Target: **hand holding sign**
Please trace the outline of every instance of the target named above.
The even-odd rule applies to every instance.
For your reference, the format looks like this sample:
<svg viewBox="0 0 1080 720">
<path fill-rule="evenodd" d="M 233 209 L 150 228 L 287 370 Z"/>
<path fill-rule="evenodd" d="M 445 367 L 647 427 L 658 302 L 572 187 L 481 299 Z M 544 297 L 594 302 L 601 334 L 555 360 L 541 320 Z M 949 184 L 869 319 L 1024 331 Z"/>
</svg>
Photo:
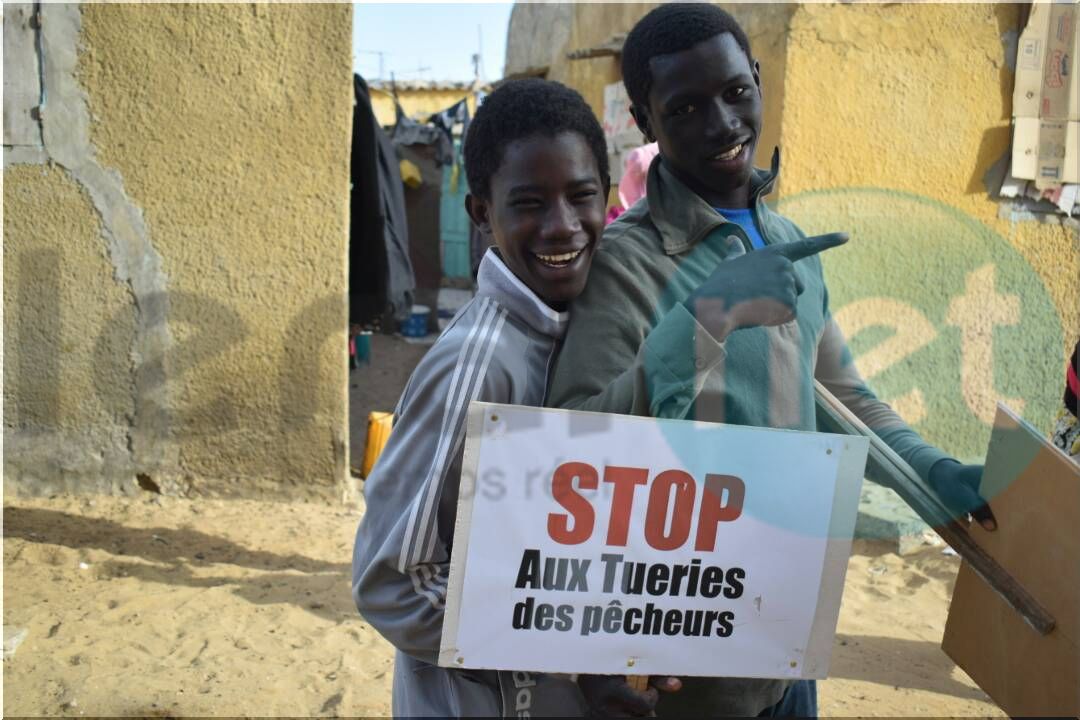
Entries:
<svg viewBox="0 0 1080 720">
<path fill-rule="evenodd" d="M 659 699 L 658 691 L 667 692 L 675 692 L 682 688 L 681 680 L 673 677 L 659 676 L 579 675 L 578 682 L 592 715 L 603 717 L 648 717 L 655 716 L 655 707 Z"/>
<path fill-rule="evenodd" d="M 720 264 L 708 279 L 697 288 L 685 302 L 686 306 L 715 339 L 722 341 L 732 331 L 747 327 L 780 325 L 795 318 L 797 298 L 804 291 L 793 266 L 795 262 L 849 241 L 846 233 L 830 233 L 795 242 L 768 246 Z"/>
</svg>

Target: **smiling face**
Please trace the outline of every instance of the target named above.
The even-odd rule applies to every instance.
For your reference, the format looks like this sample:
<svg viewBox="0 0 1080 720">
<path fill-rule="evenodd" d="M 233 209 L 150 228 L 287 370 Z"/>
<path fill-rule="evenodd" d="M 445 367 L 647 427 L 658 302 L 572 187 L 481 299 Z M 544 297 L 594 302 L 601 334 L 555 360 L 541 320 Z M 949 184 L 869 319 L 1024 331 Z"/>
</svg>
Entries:
<svg viewBox="0 0 1080 720">
<path fill-rule="evenodd" d="M 506 144 L 499 169 L 491 176 L 489 200 L 469 194 L 466 203 L 470 215 L 483 234 L 493 237 L 503 260 L 513 273 L 544 301 L 558 309 L 578 296 L 584 288 L 595 247 L 603 229 L 607 195 L 592 150 L 578 132 L 561 132 L 553 138 L 537 134 Z"/>
<path fill-rule="evenodd" d="M 715 208 L 747 208 L 754 152 L 760 134 L 762 109 L 758 65 L 750 61 L 731 33 L 721 33 L 680 52 L 652 57 L 648 64 L 652 81 L 646 106 L 632 109 L 639 126 L 646 136 L 657 141 L 665 164 L 675 175 Z"/>
</svg>

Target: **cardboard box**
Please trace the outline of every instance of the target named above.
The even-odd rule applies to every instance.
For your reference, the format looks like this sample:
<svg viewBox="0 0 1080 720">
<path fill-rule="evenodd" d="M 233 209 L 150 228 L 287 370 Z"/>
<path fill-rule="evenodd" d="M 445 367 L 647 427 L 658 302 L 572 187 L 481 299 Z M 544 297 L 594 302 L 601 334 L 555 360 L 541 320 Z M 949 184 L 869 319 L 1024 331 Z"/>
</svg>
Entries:
<svg viewBox="0 0 1080 720">
<path fill-rule="evenodd" d="M 1049 2 L 1036 2 L 1031 5 L 1028 22 L 1018 41 L 1013 101 L 1013 116 L 1019 118 L 1038 118 L 1041 99 L 1041 88 L 1046 55 L 1046 41 L 1049 25 Z"/>
<path fill-rule="evenodd" d="M 1070 121 L 1067 125 L 1062 177 L 1062 181 L 1066 183 L 1080 183 L 1080 121 Z"/>
<path fill-rule="evenodd" d="M 1080 120 L 1080 0 L 1064 2 L 1036 2 L 1032 4 L 1028 23 L 1019 39 L 1013 100 L 1014 132 L 1012 176 L 1034 180 L 1039 188 L 1066 183 L 1076 183 L 1080 174 L 1080 160 L 1077 156 L 1076 125 Z"/>
<path fill-rule="evenodd" d="M 1035 180 L 1037 185 L 1043 184 L 1054 185 L 1065 183 L 1080 183 L 1080 122 L 1045 120 L 1037 118 L 1015 118 L 1012 152 L 1012 176 L 1019 178 Z"/>
<path fill-rule="evenodd" d="M 1080 121 L 1080 91 L 1077 52 L 1080 48 L 1080 2 L 1055 3 L 1051 6 L 1047 48 L 1047 55 L 1044 73 L 1041 117 L 1065 118 L 1071 121 Z"/>
<path fill-rule="evenodd" d="M 1031 5 L 1029 20 L 1018 42 L 1013 101 L 1013 117 L 1049 117 L 1080 121 L 1080 55 L 1077 51 L 1080 46 L 1080 5 L 1076 2 L 1059 3 L 1036 2 Z"/>
<path fill-rule="evenodd" d="M 990 534 L 973 522 L 970 531 L 975 539 L 1056 621 L 1056 626 L 1045 636 L 1035 630 L 966 564 L 962 565 L 956 583 L 942 643 L 943 650 L 1010 716 L 1080 716 L 1080 466 L 1005 408 L 999 405 L 985 467 L 981 492 L 988 499 L 1000 526 Z"/>
</svg>

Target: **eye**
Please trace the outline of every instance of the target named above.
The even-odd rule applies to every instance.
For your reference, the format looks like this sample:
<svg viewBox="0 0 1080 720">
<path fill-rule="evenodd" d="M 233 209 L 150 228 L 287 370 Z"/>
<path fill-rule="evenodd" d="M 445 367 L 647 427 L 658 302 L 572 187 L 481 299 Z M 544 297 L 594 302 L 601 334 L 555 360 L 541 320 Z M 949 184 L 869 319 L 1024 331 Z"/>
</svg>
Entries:
<svg viewBox="0 0 1080 720">
<path fill-rule="evenodd" d="M 517 209 L 534 209 L 540 207 L 542 203 L 538 198 L 523 197 L 514 200 L 510 202 L 510 207 Z"/>
<path fill-rule="evenodd" d="M 575 193 L 570 198 L 575 202 L 584 202 L 590 200 L 598 195 L 598 191 L 594 189 L 587 190 L 582 190 Z"/>
<path fill-rule="evenodd" d="M 749 86 L 742 85 L 744 86 L 738 86 L 731 88 L 728 92 L 728 96 L 731 98 L 739 98 L 745 96 L 750 90 Z"/>
<path fill-rule="evenodd" d="M 686 115 L 692 113 L 696 111 L 696 107 L 693 103 L 688 103 L 675 108 L 672 114 L 677 116 Z"/>
</svg>

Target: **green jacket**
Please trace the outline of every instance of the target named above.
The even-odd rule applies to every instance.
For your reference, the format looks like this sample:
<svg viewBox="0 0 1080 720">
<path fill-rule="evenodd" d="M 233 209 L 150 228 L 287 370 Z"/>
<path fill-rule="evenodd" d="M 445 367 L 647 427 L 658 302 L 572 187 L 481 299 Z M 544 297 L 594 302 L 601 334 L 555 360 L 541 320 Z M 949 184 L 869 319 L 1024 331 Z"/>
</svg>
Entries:
<svg viewBox="0 0 1080 720">
<path fill-rule="evenodd" d="M 815 255 L 794 264 L 805 289 L 798 301 L 796 319 L 781 326 L 737 329 L 721 343 L 713 339 L 681 302 L 723 262 L 751 249 L 747 235 L 672 175 L 658 158 L 649 169 L 646 196 L 605 229 L 585 290 L 572 306 L 570 324 L 550 382 L 547 404 L 555 407 L 778 428 L 816 430 L 814 378 L 820 381 L 925 479 L 934 463 L 949 456 L 929 445 L 867 387 L 854 365 L 843 335 L 830 313 L 820 258 Z M 777 702 L 788 682 L 779 680 L 685 678 L 683 691 L 662 697 L 659 715 L 754 715 Z M 786 243 L 806 238 L 799 228 L 764 204 L 780 169 L 778 152 L 769 171 L 755 170 L 752 185 L 752 200 L 760 233 L 767 244 Z"/>
</svg>

